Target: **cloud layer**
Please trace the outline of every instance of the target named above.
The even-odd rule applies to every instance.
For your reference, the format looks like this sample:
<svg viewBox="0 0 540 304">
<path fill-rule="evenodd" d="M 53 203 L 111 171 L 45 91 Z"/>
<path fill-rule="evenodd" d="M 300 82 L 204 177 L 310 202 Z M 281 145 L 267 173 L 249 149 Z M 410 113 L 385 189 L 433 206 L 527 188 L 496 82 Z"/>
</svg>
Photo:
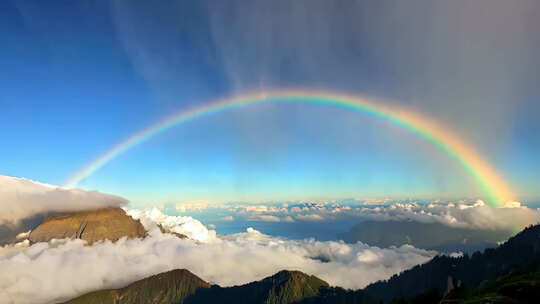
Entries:
<svg viewBox="0 0 540 304">
<path fill-rule="evenodd" d="M 103 242 L 88 247 L 82 240 L 55 240 L 48 243 L 38 243 L 30 246 L 23 233 L 19 235 L 19 244 L 0 247 L 0 299 L 6 299 L 7 303 L 27 303 L 58 302 L 97 289 L 120 287 L 153 274 L 177 268 L 187 268 L 205 280 L 224 286 L 242 284 L 268 276 L 282 269 L 298 270 L 318 276 L 331 284 L 348 288 L 360 288 L 428 260 L 437 253 L 405 245 L 400 247 L 380 248 L 361 243 L 351 244 L 332 241 L 322 242 L 311 239 L 292 240 L 266 235 L 250 227 L 243 233 L 221 236 L 190 216 L 169 216 L 154 208 L 146 210 L 127 210 L 128 215 L 141 220 L 150 235 L 144 239 L 122 239 L 115 243 Z M 307 221 L 325 223 L 346 218 L 383 221 L 394 220 L 412 220 L 422 222 L 438 222 L 449 226 L 488 229 L 514 229 L 540 221 L 540 211 L 516 203 L 500 208 L 490 207 L 480 201 L 461 201 L 452 203 L 385 202 L 370 206 L 360 202 L 337 202 L 323 203 L 315 202 L 268 204 L 213 204 L 200 201 L 189 206 L 176 206 L 179 211 L 202 211 L 208 208 L 217 208 L 229 212 L 222 220 L 229 221 L 239 218 L 258 221 L 278 222 Z M 122 198 L 93 191 L 70 190 L 18 178 L 0 176 L 0 224 L 12 223 L 24 218 L 46 211 L 72 211 L 110 206 L 120 206 L 128 202 Z M 166 231 L 187 235 L 191 239 L 181 239 L 169 233 L 161 233 L 160 226 Z"/>
<path fill-rule="evenodd" d="M 396 220 L 412 220 L 425 223 L 441 223 L 449 226 L 458 228 L 489 229 L 494 230 L 499 229 L 520 230 L 529 225 L 540 223 L 540 210 L 527 207 L 515 202 L 513 204 L 501 207 L 491 207 L 480 201 L 475 202 L 441 203 L 418 204 L 418 203 L 393 204 L 389 206 L 370 209 L 364 208 L 358 211 L 364 219 L 368 219 L 381 221 Z"/>
<path fill-rule="evenodd" d="M 279 204 L 253 204 L 239 203 L 215 204 L 200 206 L 196 209 L 185 207 L 181 204 L 176 205 L 177 210 L 181 212 L 192 211 L 202 211 L 206 208 L 220 209 L 230 213 L 229 218 L 242 219 L 250 221 L 284 222 L 303 221 L 319 222 L 338 221 L 346 218 L 350 219 L 384 221 L 416 221 L 424 223 L 440 223 L 451 227 L 490 230 L 510 230 L 515 231 L 520 230 L 529 225 L 540 223 L 540 210 L 527 207 L 517 202 L 512 202 L 500 207 L 493 207 L 486 204 L 482 201 L 465 200 L 454 202 L 404 202 L 385 200 L 373 201 L 318 202 L 285 203 Z"/>
<path fill-rule="evenodd" d="M 79 189 L 68 189 L 41 183 L 26 179 L 0 175 L 0 225 L 7 224 L 14 224 L 23 219 L 45 212 L 60 212 L 75 211 L 108 207 L 116 207 L 128 204 L 126 199 L 116 196 L 102 193 L 95 191 L 87 191 Z"/>
<path fill-rule="evenodd" d="M 119 287 L 150 275 L 177 268 L 186 268 L 205 280 L 225 286 L 241 284 L 260 279 L 283 269 L 294 269 L 318 276 L 332 284 L 350 288 L 360 288 L 371 282 L 388 277 L 414 265 L 427 261 L 437 253 L 406 246 L 383 249 L 359 243 L 353 245 L 340 242 L 319 242 L 312 240 L 295 241 L 269 236 L 250 228 L 245 232 L 218 238 L 212 230 L 201 231 L 202 224 L 196 220 L 188 217 L 168 217 L 155 209 L 147 212 L 128 212 L 138 216 L 150 231 L 150 236 L 144 239 L 120 240 L 116 243 L 104 242 L 87 247 L 82 240 L 61 240 L 35 244 L 25 249 L 26 243 L 0 248 L 0 297 L 8 303 L 33 303 L 56 302 L 97 289 Z M 152 218 L 172 231 L 178 231 L 197 236 L 208 235 L 198 241 L 178 238 L 170 234 L 160 232 Z"/>
</svg>

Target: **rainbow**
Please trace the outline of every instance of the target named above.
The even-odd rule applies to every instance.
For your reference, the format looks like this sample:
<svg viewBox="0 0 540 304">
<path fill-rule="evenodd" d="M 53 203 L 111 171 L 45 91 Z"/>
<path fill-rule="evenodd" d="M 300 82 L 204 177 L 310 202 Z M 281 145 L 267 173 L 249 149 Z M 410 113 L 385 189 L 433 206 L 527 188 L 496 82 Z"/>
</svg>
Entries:
<svg viewBox="0 0 540 304">
<path fill-rule="evenodd" d="M 458 162 L 475 181 L 486 196 L 487 201 L 490 205 L 495 206 L 511 201 L 513 197 L 512 193 L 506 184 L 496 173 L 473 149 L 451 133 L 423 116 L 393 106 L 392 109 L 383 106 L 376 99 L 307 90 L 282 90 L 280 91 L 268 91 L 239 95 L 207 103 L 201 106 L 177 113 L 139 132 L 120 143 L 76 173 L 67 181 L 65 186 L 71 188 L 77 186 L 80 181 L 89 176 L 122 153 L 156 135 L 188 121 L 221 112 L 264 103 L 300 103 L 330 106 L 358 112 L 383 120 L 404 129 L 428 142 Z"/>
</svg>

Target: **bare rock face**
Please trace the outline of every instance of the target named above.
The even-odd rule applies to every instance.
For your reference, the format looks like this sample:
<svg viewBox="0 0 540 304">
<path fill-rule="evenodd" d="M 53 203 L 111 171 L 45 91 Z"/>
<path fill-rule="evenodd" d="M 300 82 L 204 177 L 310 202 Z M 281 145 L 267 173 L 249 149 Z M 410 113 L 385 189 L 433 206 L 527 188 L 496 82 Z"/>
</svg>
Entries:
<svg viewBox="0 0 540 304">
<path fill-rule="evenodd" d="M 166 233 L 171 234 L 181 239 L 187 239 L 188 237 L 186 235 L 171 231 L 167 231 L 162 225 L 158 224 L 158 226 L 160 230 L 162 233 Z"/>
<path fill-rule="evenodd" d="M 95 210 L 67 213 L 53 216 L 49 218 L 30 233 L 29 239 L 32 243 L 41 242 L 46 242 L 52 239 L 75 238 L 86 240 L 88 244 L 107 239 L 114 242 L 123 237 L 133 238 L 146 237 L 146 231 L 140 221 L 136 220 L 129 216 L 120 208 L 106 208 Z"/>
</svg>

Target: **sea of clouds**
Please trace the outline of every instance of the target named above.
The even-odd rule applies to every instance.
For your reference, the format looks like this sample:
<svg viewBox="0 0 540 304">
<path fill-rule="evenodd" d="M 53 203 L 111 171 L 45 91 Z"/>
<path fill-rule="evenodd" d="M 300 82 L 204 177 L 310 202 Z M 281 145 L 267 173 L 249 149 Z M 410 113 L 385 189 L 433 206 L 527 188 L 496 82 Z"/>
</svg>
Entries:
<svg viewBox="0 0 540 304">
<path fill-rule="evenodd" d="M 348 244 L 341 242 L 321 242 L 310 239 L 302 240 L 291 240 L 270 236 L 249 227 L 246 232 L 224 236 L 219 236 L 192 217 L 168 216 L 155 209 L 143 210 L 127 210 L 128 214 L 139 219 L 149 231 L 149 236 L 143 239 L 122 239 L 114 243 L 107 241 L 88 246 L 81 240 L 56 240 L 46 243 L 39 243 L 29 246 L 27 241 L 0 248 L 0 298 L 9 303 L 53 303 L 98 289 L 123 287 L 131 282 L 162 272 L 179 268 L 185 268 L 207 281 L 224 286 L 243 284 L 269 276 L 283 269 L 298 270 L 318 276 L 331 284 L 348 288 L 361 288 L 372 282 L 383 279 L 432 258 L 437 252 L 419 249 L 406 245 L 400 247 L 380 248 L 360 243 Z M 181 239 L 169 233 L 162 233 L 158 227 L 158 223 L 164 226 L 166 230 L 188 235 L 191 239 Z"/>
<path fill-rule="evenodd" d="M 121 239 L 115 243 L 104 241 L 88 246 L 84 241 L 64 239 L 30 245 L 23 230 L 18 237 L 19 243 L 0 247 L 0 299 L 6 303 L 56 303 L 94 290 L 120 287 L 151 275 L 178 268 L 186 268 L 204 280 L 224 286 L 242 284 L 263 278 L 284 269 L 297 270 L 320 277 L 332 285 L 356 289 L 378 280 L 386 279 L 395 274 L 432 258 L 438 253 L 408 246 L 380 248 L 361 243 L 348 244 L 338 241 L 317 241 L 313 239 L 293 240 L 265 234 L 252 228 L 236 234 L 221 235 L 191 216 L 173 216 L 165 214 L 157 208 L 138 210 L 125 207 L 127 214 L 140 221 L 150 233 L 145 239 Z M 233 221 L 241 217 L 273 222 L 316 221 L 335 221 L 347 216 L 377 220 L 414 220 L 424 222 L 438 222 L 457 227 L 505 228 L 511 223 L 537 223 L 540 211 L 516 203 L 499 208 L 491 207 L 479 201 L 448 203 L 390 203 L 383 201 L 352 205 L 308 202 L 293 204 L 286 203 L 269 205 L 255 204 L 214 204 L 203 202 L 176 206 L 180 212 L 218 207 L 235 213 L 223 220 Z M 58 211 L 72 211 L 124 205 L 128 202 L 122 198 L 93 191 L 69 190 L 24 179 L 0 176 L 0 224 L 14 222 L 41 212 Z M 183 234 L 190 238 L 184 239 L 161 231 L 159 225 L 166 231 Z"/>
<path fill-rule="evenodd" d="M 540 210 L 523 205 L 518 202 L 509 202 L 496 207 L 488 205 L 481 200 L 463 200 L 451 202 L 433 201 L 409 201 L 403 202 L 389 200 L 370 200 L 331 202 L 295 202 L 264 204 L 232 203 L 209 203 L 204 201 L 176 204 L 176 210 L 181 213 L 202 211 L 208 209 L 222 210 L 230 213 L 222 219 L 229 221 L 236 219 L 251 221 L 282 222 L 308 221 L 315 222 L 323 222 L 340 221 L 344 219 L 354 219 L 359 222 L 367 220 L 380 221 L 415 221 L 423 223 L 438 223 L 456 228 L 465 228 L 487 230 L 501 230 L 518 231 L 529 225 L 540 223 Z"/>
</svg>

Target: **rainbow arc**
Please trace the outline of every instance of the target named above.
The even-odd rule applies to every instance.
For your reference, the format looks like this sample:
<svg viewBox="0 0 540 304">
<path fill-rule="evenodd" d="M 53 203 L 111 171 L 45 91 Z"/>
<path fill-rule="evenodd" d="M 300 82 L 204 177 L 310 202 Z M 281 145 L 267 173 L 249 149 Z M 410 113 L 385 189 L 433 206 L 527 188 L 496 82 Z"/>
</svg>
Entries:
<svg viewBox="0 0 540 304">
<path fill-rule="evenodd" d="M 278 90 L 239 95 L 207 103 L 202 106 L 179 112 L 133 135 L 117 145 L 73 175 L 66 183 L 66 187 L 76 187 L 80 181 L 89 176 L 119 155 L 160 133 L 191 120 L 221 112 L 264 103 L 293 103 L 316 104 L 341 108 L 362 113 L 377 118 L 404 129 L 428 142 L 459 163 L 464 170 L 474 179 L 485 195 L 488 203 L 493 206 L 497 206 L 513 200 L 513 195 L 508 186 L 500 176 L 489 166 L 487 162 L 476 153 L 472 147 L 461 140 L 449 131 L 422 115 L 394 107 L 390 108 L 381 105 L 376 99 L 325 92 L 302 90 Z"/>
</svg>

